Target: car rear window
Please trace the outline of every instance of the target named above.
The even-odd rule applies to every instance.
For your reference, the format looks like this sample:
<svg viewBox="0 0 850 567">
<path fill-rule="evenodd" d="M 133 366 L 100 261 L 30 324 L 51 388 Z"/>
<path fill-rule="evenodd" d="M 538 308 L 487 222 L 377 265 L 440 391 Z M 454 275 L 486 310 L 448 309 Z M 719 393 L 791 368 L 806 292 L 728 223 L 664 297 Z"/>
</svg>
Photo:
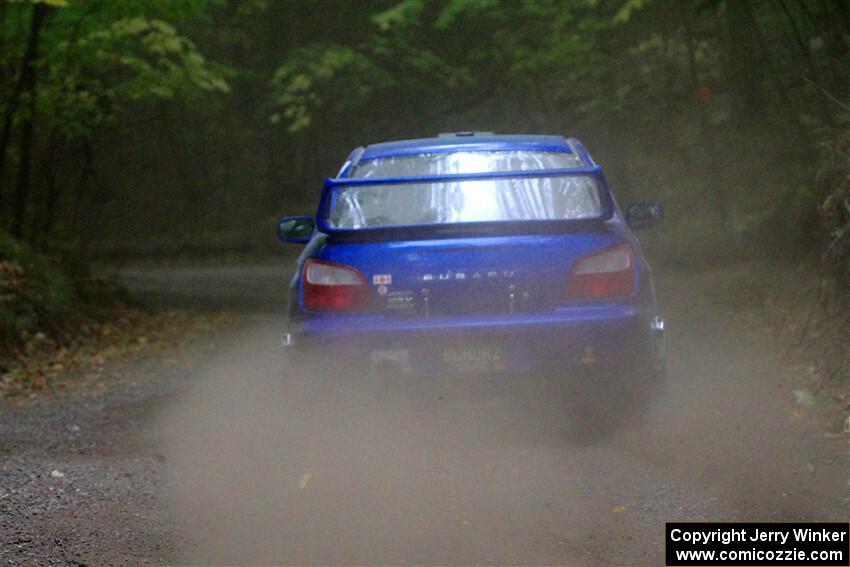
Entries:
<svg viewBox="0 0 850 567">
<path fill-rule="evenodd" d="M 596 179 L 588 175 L 568 175 L 562 176 L 503 178 L 412 183 L 361 185 L 341 187 L 328 223 L 336 229 L 353 229 L 480 222 L 563 220 L 578 220 L 598 217 L 604 212 Z"/>
<path fill-rule="evenodd" d="M 510 151 L 485 151 L 449 152 L 387 157 L 365 160 L 355 165 L 350 174 L 354 178 L 399 178 L 438 175 L 471 174 L 476 173 L 522 171 L 575 168 L 583 166 L 580 156 L 570 152 L 509 150 Z"/>
</svg>

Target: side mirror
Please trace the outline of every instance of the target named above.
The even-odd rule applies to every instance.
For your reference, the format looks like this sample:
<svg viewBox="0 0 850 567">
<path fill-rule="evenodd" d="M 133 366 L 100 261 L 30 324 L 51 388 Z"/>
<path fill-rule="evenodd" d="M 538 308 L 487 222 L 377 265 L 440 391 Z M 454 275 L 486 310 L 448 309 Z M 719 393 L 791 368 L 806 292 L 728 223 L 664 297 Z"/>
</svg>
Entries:
<svg viewBox="0 0 850 567">
<path fill-rule="evenodd" d="M 315 223 L 311 217 L 303 216 L 291 216 L 281 218 L 278 222 L 277 228 L 278 232 L 278 238 L 283 242 L 303 244 L 309 242 L 314 231 Z"/>
<path fill-rule="evenodd" d="M 631 204 L 627 209 L 625 217 L 626 223 L 630 228 L 635 230 L 653 227 L 658 224 L 663 220 L 663 209 L 660 203 L 652 201 Z"/>
</svg>

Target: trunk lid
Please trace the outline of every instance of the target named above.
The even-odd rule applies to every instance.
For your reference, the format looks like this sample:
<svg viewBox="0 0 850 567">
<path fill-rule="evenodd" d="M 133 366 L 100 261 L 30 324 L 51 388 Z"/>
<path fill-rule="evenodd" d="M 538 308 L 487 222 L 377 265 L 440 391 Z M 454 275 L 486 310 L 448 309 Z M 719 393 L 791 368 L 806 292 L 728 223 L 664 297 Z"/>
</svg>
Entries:
<svg viewBox="0 0 850 567">
<path fill-rule="evenodd" d="M 369 242 L 328 242 L 319 253 L 319 258 L 355 267 L 366 277 L 376 311 L 388 317 L 445 317 L 484 314 L 505 314 L 552 311 L 560 302 L 569 274 L 577 259 L 620 242 L 616 235 L 606 231 L 557 234 L 475 237 Z"/>
</svg>

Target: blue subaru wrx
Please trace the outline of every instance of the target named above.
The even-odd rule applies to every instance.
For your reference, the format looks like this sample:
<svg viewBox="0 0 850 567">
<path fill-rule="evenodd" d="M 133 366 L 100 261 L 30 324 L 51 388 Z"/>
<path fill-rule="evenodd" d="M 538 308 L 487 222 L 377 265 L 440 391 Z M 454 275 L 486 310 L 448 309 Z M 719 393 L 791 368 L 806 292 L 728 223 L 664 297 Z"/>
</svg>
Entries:
<svg viewBox="0 0 850 567">
<path fill-rule="evenodd" d="M 662 218 L 661 206 L 653 202 L 633 204 L 624 216 L 610 192 L 601 169 L 577 139 L 543 135 L 499 135 L 464 132 L 429 138 L 380 143 L 354 149 L 335 178 L 326 180 L 315 217 L 284 217 L 277 227 L 282 241 L 306 244 L 290 286 L 289 323 L 283 343 L 293 351 L 343 362 L 347 373 L 361 375 L 384 371 L 417 382 L 433 377 L 504 374 L 522 383 L 524 376 L 543 376 L 581 386 L 599 384 L 626 392 L 643 392 L 655 384 L 663 366 L 663 321 L 657 313 L 651 271 L 632 229 L 651 227 Z"/>
</svg>

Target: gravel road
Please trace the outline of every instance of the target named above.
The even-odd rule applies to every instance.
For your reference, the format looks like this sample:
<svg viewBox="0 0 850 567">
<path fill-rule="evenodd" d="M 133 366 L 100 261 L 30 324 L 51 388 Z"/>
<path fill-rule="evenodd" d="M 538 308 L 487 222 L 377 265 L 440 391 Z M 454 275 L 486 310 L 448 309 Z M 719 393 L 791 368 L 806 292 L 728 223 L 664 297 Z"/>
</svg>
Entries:
<svg viewBox="0 0 850 567">
<path fill-rule="evenodd" d="M 567 442 L 530 425 L 527 410 L 500 399 L 447 404 L 436 415 L 418 410 L 407 413 L 377 407 L 364 394 L 329 377 L 291 371 L 278 345 L 280 295 L 285 288 L 285 267 L 244 266 L 123 271 L 122 280 L 142 298 L 159 305 L 242 308 L 234 327 L 163 355 L 139 357 L 111 364 L 97 380 L 85 380 L 25 407 L 0 406 L 0 563 L 54 565 L 78 564 L 219 563 L 356 564 L 379 563 L 479 564 L 662 565 L 664 521 L 680 520 L 848 520 L 848 461 L 846 440 L 825 436 L 816 417 L 793 401 L 797 382 L 768 338 L 735 321 L 742 306 L 723 271 L 661 274 L 659 290 L 669 329 L 669 387 L 645 426 L 626 428 L 596 444 Z"/>
</svg>

